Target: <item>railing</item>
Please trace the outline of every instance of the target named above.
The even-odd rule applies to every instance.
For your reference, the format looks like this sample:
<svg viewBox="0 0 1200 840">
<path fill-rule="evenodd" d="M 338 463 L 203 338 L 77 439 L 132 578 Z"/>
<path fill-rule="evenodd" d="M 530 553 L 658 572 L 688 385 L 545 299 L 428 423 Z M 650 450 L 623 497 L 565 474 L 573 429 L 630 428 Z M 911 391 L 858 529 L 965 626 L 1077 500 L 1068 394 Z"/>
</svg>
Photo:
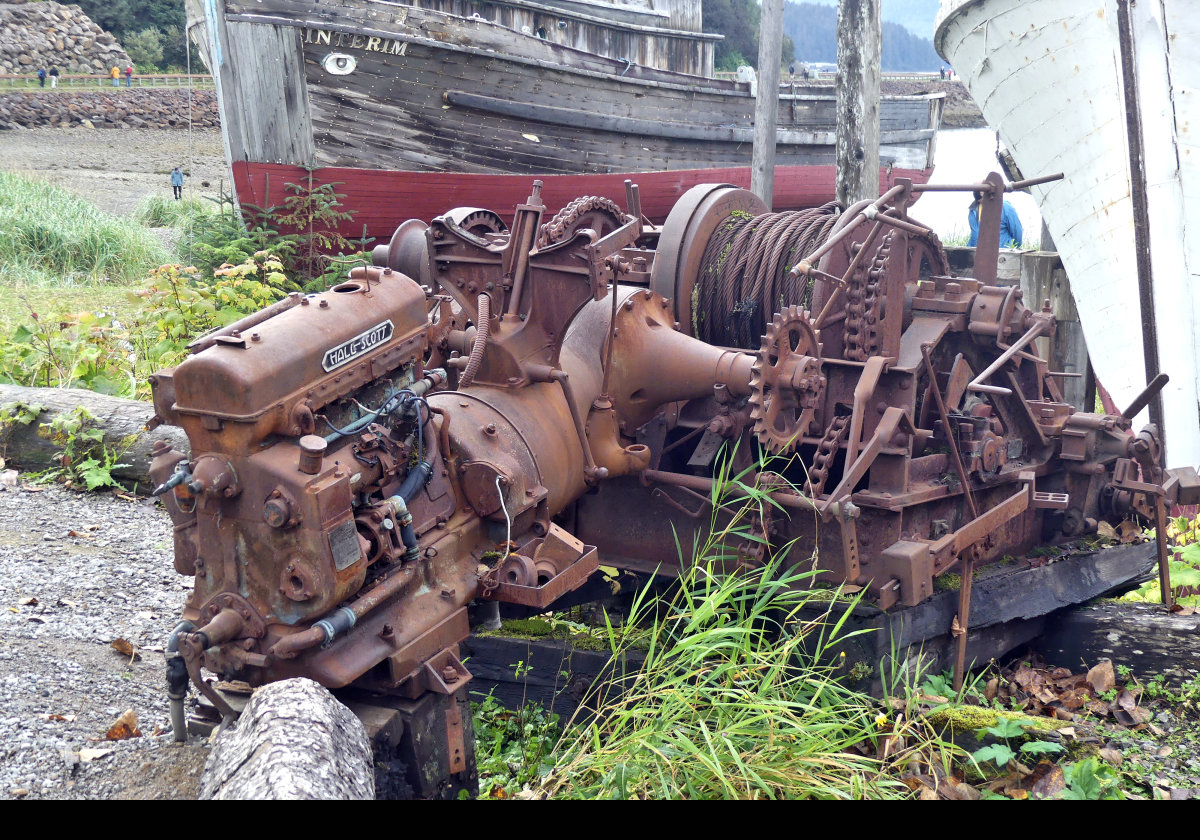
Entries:
<svg viewBox="0 0 1200 840">
<path fill-rule="evenodd" d="M 894 72 L 886 72 L 881 75 L 881 79 L 885 81 L 928 81 L 935 80 L 948 81 L 937 72 L 910 72 L 906 73 Z M 809 82 L 831 82 L 836 80 L 836 71 L 810 71 Z M 794 81 L 799 82 L 804 81 L 799 70 L 793 77 L 783 70 L 780 79 L 782 84 Z M 714 73 L 715 78 L 730 80 L 737 80 L 737 73 L 728 71 L 718 71 Z"/>
<path fill-rule="evenodd" d="M 203 74 L 136 74 L 131 78 L 129 87 L 182 87 L 213 87 L 211 75 Z M 76 74 L 59 76 L 58 88 L 78 89 L 88 87 L 113 87 L 111 77 L 107 73 L 100 75 L 88 75 Z M 38 89 L 51 90 L 51 77 L 46 77 L 44 89 L 36 75 L 0 75 L 0 89 Z M 123 72 L 118 81 L 121 88 L 128 87 Z"/>
</svg>

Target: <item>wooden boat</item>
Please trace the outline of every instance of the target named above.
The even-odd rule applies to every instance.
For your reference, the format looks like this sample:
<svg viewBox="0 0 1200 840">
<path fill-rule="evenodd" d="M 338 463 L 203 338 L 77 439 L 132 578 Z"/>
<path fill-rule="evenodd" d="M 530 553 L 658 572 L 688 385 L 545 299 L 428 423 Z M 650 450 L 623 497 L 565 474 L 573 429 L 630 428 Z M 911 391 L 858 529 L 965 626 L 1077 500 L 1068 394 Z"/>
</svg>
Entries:
<svg viewBox="0 0 1200 840">
<path fill-rule="evenodd" d="M 1071 282 L 1096 375 L 1123 408 L 1130 403 L 1156 368 L 1171 377 L 1161 397 L 1168 466 L 1200 465 L 1200 297 L 1195 276 L 1200 272 L 1200 156 L 1193 126 L 1200 126 L 1200 21 L 1186 0 L 1134 3 L 1123 0 L 947 0 L 936 25 L 935 47 L 952 65 L 1027 177 L 1063 171 L 1065 179 L 1032 188 Z"/>
<path fill-rule="evenodd" d="M 345 233 L 387 238 L 400 220 L 431 217 L 456 206 L 512 207 L 526 199 L 534 177 L 544 181 L 543 199 L 551 211 L 585 193 L 622 199 L 626 178 L 639 183 L 645 215 L 660 222 L 679 197 L 697 183 L 720 181 L 748 187 L 755 82 L 713 78 L 713 48 L 721 36 L 701 32 L 699 0 L 639 0 L 418 0 L 418 4 L 355 0 L 189 0 L 190 17 L 203 25 L 203 50 L 217 85 L 226 147 L 238 200 L 259 205 L 280 199 L 284 184 L 305 177 L 304 166 L 315 166 L 318 181 L 336 183 L 354 217 Z M 780 88 L 775 209 L 815 206 L 834 196 L 834 88 L 790 85 Z M 881 189 L 900 177 L 924 183 L 931 172 L 943 94 L 885 98 L 881 105 Z"/>
</svg>

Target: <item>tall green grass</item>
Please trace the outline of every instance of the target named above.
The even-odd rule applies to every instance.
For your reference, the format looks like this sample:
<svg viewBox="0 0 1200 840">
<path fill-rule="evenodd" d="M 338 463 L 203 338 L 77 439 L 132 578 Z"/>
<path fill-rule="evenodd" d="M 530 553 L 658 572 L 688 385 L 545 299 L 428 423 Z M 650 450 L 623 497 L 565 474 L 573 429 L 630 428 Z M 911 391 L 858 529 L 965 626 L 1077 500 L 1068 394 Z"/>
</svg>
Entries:
<svg viewBox="0 0 1200 840">
<path fill-rule="evenodd" d="M 150 269 L 170 261 L 170 254 L 151 233 L 139 224 L 113 216 L 57 187 L 0 171 L 0 283 L 24 282 L 39 285 L 75 285 L 88 282 L 129 283 L 144 279 Z"/>
<path fill-rule="evenodd" d="M 553 797 L 666 799 L 689 798 L 853 799 L 905 797 L 908 790 L 873 755 L 881 722 L 880 704 L 840 682 L 829 655 L 849 613 L 845 602 L 830 602 L 827 590 L 818 601 L 810 591 L 815 570 L 786 564 L 787 549 L 759 568 L 737 568 L 737 545 L 756 540 L 752 523 L 772 502 L 767 495 L 727 477 L 716 486 L 728 488 L 741 498 L 732 508 L 717 497 L 711 533 L 695 549 L 695 562 L 686 566 L 675 595 L 665 604 L 646 593 L 639 597 L 626 627 L 649 623 L 649 644 L 643 669 L 616 681 L 618 689 L 600 699 L 598 712 L 559 753 L 556 771 L 543 783 L 543 792 Z M 646 632 L 628 633 L 609 627 L 615 662 L 622 660 L 635 636 L 643 646 Z"/>
<path fill-rule="evenodd" d="M 184 198 L 177 200 L 157 195 L 148 195 L 140 201 L 133 213 L 133 220 L 147 227 L 176 227 L 185 228 L 199 220 L 203 222 L 205 217 L 215 215 L 217 211 L 213 202 L 197 198 Z"/>
</svg>

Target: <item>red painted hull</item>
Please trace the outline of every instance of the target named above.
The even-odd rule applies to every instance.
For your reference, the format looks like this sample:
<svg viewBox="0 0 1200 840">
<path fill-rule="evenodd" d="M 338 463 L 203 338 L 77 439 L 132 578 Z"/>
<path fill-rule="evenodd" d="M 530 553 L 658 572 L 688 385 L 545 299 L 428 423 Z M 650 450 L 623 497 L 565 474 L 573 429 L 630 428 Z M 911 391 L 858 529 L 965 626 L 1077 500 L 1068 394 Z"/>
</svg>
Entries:
<svg viewBox="0 0 1200 840">
<path fill-rule="evenodd" d="M 749 189 L 750 167 L 740 167 L 611 174 L 559 175 L 498 175 L 463 173 L 438 173 L 330 167 L 313 170 L 318 183 L 338 183 L 337 191 L 345 195 L 344 207 L 355 214 L 352 221 L 344 225 L 341 232 L 352 240 L 361 237 L 365 226 L 367 236 L 386 241 L 401 222 L 415 217 L 427 221 L 457 206 L 486 208 L 511 219 L 514 206 L 527 200 L 535 177 L 543 182 L 542 199 L 550 212 L 555 212 L 577 196 L 596 195 L 612 198 L 623 206 L 627 178 L 639 185 L 643 213 L 655 223 L 662 223 L 677 200 L 691 187 L 703 183 L 727 183 Z M 835 168 L 831 166 L 777 166 L 773 208 L 778 211 L 814 207 L 831 200 L 835 194 Z M 308 177 L 304 169 L 286 164 L 233 162 L 233 174 L 240 202 L 260 206 L 282 201 L 285 183 L 300 183 Z M 898 178 L 910 178 L 915 183 L 926 183 L 932 171 L 892 169 L 890 175 L 881 170 L 881 192 Z"/>
</svg>

